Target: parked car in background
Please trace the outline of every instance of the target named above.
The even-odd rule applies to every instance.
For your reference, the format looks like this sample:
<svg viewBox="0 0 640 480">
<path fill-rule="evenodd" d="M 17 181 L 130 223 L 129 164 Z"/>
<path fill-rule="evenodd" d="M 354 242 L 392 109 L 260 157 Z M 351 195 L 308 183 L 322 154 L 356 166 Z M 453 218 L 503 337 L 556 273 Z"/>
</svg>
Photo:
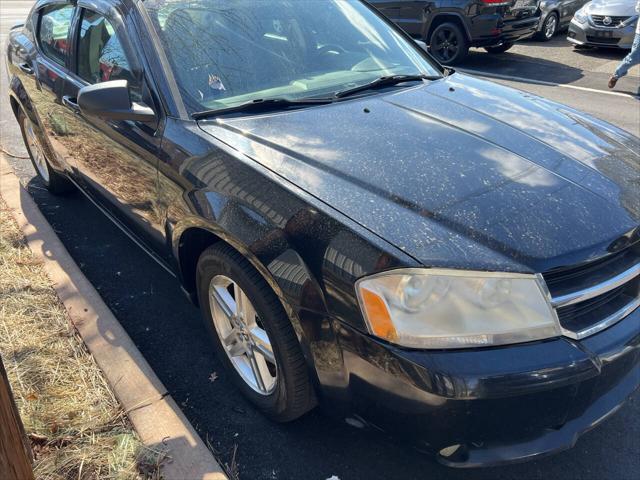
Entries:
<svg viewBox="0 0 640 480">
<path fill-rule="evenodd" d="M 538 4 L 538 14 L 540 18 L 535 37 L 537 40 L 546 41 L 550 40 L 555 34 L 568 26 L 576 12 L 586 4 L 589 0 L 540 0 Z"/>
<path fill-rule="evenodd" d="M 531 459 L 574 446 L 577 438 L 616 411 L 637 388 L 640 377 L 640 191 L 639 138 L 569 107 L 444 68 L 394 24 L 365 2 L 354 0 L 39 0 L 24 26 L 10 30 L 7 46 L 10 103 L 39 177 L 52 193 L 77 188 L 178 280 L 188 297 L 199 306 L 214 350 L 238 389 L 262 412 L 275 421 L 292 421 L 322 402 L 337 416 L 353 415 L 435 455 L 448 466 L 468 467 Z"/>
<path fill-rule="evenodd" d="M 638 20 L 638 13 L 635 9 L 636 0 L 595 0 L 588 3 L 576 13 L 570 24 L 567 40 L 579 47 L 585 46 L 630 49 L 634 40 L 636 24 Z"/>
<path fill-rule="evenodd" d="M 501 53 L 510 49 L 516 41 L 533 36 L 538 25 L 537 0 L 426 0 L 422 1 L 408 0 L 370 0 L 369 2 L 413 37 L 423 40 L 437 60 L 443 64 L 452 65 L 459 63 L 467 56 L 470 47 L 483 47 L 488 53 Z"/>
</svg>

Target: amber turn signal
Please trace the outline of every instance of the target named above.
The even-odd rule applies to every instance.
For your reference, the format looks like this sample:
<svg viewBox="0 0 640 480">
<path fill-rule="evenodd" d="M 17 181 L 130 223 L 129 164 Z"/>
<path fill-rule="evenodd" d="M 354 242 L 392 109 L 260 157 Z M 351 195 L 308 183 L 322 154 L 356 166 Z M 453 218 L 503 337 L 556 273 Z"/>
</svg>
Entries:
<svg viewBox="0 0 640 480">
<path fill-rule="evenodd" d="M 391 341 L 395 341 L 399 338 L 397 332 L 392 322 L 391 317 L 384 300 L 377 294 L 364 288 L 361 293 L 361 298 L 368 322 L 372 333 L 379 337 Z"/>
</svg>

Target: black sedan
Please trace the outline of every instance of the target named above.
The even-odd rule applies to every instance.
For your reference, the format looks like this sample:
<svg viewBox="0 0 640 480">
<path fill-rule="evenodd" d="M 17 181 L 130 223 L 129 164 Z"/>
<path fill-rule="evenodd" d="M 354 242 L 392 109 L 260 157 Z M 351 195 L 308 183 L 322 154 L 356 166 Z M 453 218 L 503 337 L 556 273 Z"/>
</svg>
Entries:
<svg viewBox="0 0 640 480">
<path fill-rule="evenodd" d="M 39 177 L 54 194 L 78 188 L 181 282 L 186 294 L 200 306 L 215 349 L 242 391 L 263 413 L 278 421 L 292 421 L 323 401 L 335 412 L 355 412 L 366 422 L 408 439 L 450 466 L 488 465 L 531 458 L 573 446 L 578 437 L 614 412 L 638 387 L 640 376 L 640 140 L 619 129 L 567 107 L 442 68 L 406 35 L 362 1 L 198 0 L 39 0 L 24 25 L 10 31 L 8 46 L 11 103 Z"/>
</svg>

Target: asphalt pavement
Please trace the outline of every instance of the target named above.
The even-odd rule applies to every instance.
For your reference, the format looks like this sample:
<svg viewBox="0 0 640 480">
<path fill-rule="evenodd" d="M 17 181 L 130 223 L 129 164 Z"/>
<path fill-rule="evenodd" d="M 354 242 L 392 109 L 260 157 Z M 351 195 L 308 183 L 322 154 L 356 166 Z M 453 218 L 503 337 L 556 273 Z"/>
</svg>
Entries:
<svg viewBox="0 0 640 480">
<path fill-rule="evenodd" d="M 614 90 L 607 89 L 607 82 L 617 65 L 627 52 L 619 49 L 603 49 L 597 48 L 576 50 L 566 40 L 566 34 L 562 32 L 548 42 L 542 42 L 527 40 L 517 44 L 507 52 L 495 55 L 486 53 L 483 49 L 472 49 L 467 60 L 457 68 L 461 71 L 473 74 L 562 103 L 584 111 L 627 130 L 640 137 L 640 66 L 633 67 L 628 76 L 621 79 Z"/>
<path fill-rule="evenodd" d="M 254 410 L 235 389 L 214 356 L 198 312 L 183 296 L 175 280 L 148 257 L 79 193 L 60 198 L 49 194 L 35 176 L 28 160 L 13 157 L 10 161 L 42 211 L 84 273 L 94 285 L 197 430 L 226 464 L 236 464 L 241 480 L 294 479 L 324 480 L 334 476 L 342 480 L 429 479 L 501 480 L 512 479 L 617 479 L 624 480 L 637 478 L 640 470 L 640 398 L 637 394 L 628 404 L 605 423 L 582 437 L 574 448 L 558 455 L 520 465 L 478 470 L 450 470 L 403 444 L 402 439 L 390 439 L 377 432 L 358 429 L 318 409 L 295 422 L 283 425 L 271 423 Z M 640 124 L 638 99 L 628 95 L 613 95 L 581 89 L 606 89 L 600 82 L 608 73 L 595 71 L 624 55 L 620 52 L 603 52 L 585 66 L 572 57 L 573 49 L 558 38 L 553 55 L 555 75 L 536 76 L 534 67 L 528 66 L 534 56 L 532 47 L 546 54 L 544 48 L 533 42 L 516 46 L 513 53 L 495 56 L 474 52 L 465 68 L 478 70 L 481 66 L 485 74 L 527 78 L 533 81 L 560 82 L 581 69 L 581 78 L 565 84 L 579 89 L 501 79 L 504 83 L 551 98 L 590 112 L 638 134 Z M 18 157 L 25 155 L 17 127 L 8 106 L 6 75 L 3 58 L 0 62 L 0 124 L 2 148 Z M 4 39 L 9 23 L 26 14 L 32 1 L 3 0 L 0 4 L 0 38 Z M 631 91 L 639 76 L 627 78 L 621 89 Z M 522 63 L 521 67 L 506 72 L 504 62 L 512 69 L 514 61 Z"/>
<path fill-rule="evenodd" d="M 507 52 L 500 54 L 488 54 L 482 49 L 472 49 L 470 55 L 461 67 L 480 71 L 484 71 L 530 79 L 594 89 L 607 90 L 607 80 L 615 70 L 620 60 L 626 55 L 627 51 L 609 48 L 597 48 L 575 49 L 566 39 L 566 32 L 560 32 L 552 40 L 545 42 L 526 40 L 518 43 Z M 614 91 L 632 94 L 637 94 L 640 86 L 640 67 L 636 66 L 630 71 L 630 75 L 621 79 Z"/>
</svg>

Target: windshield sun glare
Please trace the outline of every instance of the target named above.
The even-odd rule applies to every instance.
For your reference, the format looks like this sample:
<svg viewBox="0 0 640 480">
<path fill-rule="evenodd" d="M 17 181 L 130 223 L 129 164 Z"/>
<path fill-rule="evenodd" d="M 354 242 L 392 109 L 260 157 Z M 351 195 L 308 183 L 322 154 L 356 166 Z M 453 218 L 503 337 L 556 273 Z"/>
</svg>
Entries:
<svg viewBox="0 0 640 480">
<path fill-rule="evenodd" d="M 169 61 L 186 109 L 190 113 L 230 108 L 260 99 L 282 98 L 294 100 L 332 96 L 339 92 L 365 85 L 382 77 L 401 75 L 418 75 L 438 78 L 442 73 L 417 47 L 360 1 L 344 0 L 263 0 L 259 2 L 247 0 L 208 0 L 194 1 L 152 0 L 144 3 Z"/>
</svg>

